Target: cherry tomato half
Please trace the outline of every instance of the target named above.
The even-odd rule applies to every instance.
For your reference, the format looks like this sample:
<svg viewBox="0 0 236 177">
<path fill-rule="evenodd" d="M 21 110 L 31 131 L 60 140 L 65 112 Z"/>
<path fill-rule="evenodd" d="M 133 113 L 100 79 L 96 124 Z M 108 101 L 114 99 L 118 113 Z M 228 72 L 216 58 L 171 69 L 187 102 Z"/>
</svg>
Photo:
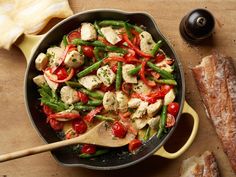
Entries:
<svg viewBox="0 0 236 177">
<path fill-rule="evenodd" d="M 82 134 L 86 132 L 87 130 L 87 124 L 81 119 L 74 119 L 72 123 L 72 126 L 76 133 L 78 134 Z"/>
<path fill-rule="evenodd" d="M 112 132 L 114 136 L 120 138 L 124 138 L 127 132 L 127 131 L 123 124 L 117 121 L 113 123 L 112 126 Z"/>
<path fill-rule="evenodd" d="M 94 145 L 88 144 L 84 144 L 81 150 L 82 153 L 89 154 L 94 154 L 96 151 L 96 146 Z"/>
<path fill-rule="evenodd" d="M 165 55 L 163 54 L 157 53 L 159 54 L 157 54 L 155 59 L 157 63 L 158 63 L 164 60 L 165 59 Z"/>
<path fill-rule="evenodd" d="M 49 119 L 49 122 L 50 126 L 54 129 L 52 130 L 58 131 L 62 130 L 64 124 L 62 122 L 58 121 L 55 119 Z"/>
<path fill-rule="evenodd" d="M 47 116 L 54 113 L 52 109 L 48 106 L 47 105 L 43 105 L 43 111 Z"/>
<path fill-rule="evenodd" d="M 132 152 L 138 149 L 142 144 L 142 142 L 138 139 L 134 139 L 129 143 L 128 148 L 130 152 Z"/>
<path fill-rule="evenodd" d="M 58 78 L 56 79 L 61 80 L 62 80 L 66 78 L 67 78 L 68 75 L 66 69 L 64 67 L 60 68 L 62 67 L 58 68 L 55 72 L 55 74 L 56 74 Z"/>
<path fill-rule="evenodd" d="M 172 115 L 175 116 L 176 116 L 179 110 L 179 103 L 175 102 L 173 102 L 169 104 L 167 108 L 167 112 Z"/>
<path fill-rule="evenodd" d="M 173 86 L 165 84 L 166 85 L 162 85 L 161 87 L 161 91 L 163 95 L 166 95 L 173 87 Z"/>
<path fill-rule="evenodd" d="M 93 54 L 94 47 L 90 46 L 82 46 L 82 50 L 84 55 L 90 58 L 93 58 L 94 56 L 94 52 Z"/>
<path fill-rule="evenodd" d="M 67 38 L 68 38 L 69 43 L 71 43 L 74 39 L 81 38 L 81 32 L 79 28 L 78 31 L 73 31 L 69 33 Z"/>
</svg>

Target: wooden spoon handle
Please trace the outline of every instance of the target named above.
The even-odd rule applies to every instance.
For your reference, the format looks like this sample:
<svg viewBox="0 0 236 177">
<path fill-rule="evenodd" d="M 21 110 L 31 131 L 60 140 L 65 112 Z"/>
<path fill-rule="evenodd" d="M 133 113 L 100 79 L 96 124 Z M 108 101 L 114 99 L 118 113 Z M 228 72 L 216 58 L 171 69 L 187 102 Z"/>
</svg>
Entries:
<svg viewBox="0 0 236 177">
<path fill-rule="evenodd" d="M 78 142 L 75 137 L 75 139 L 72 139 L 60 141 L 54 143 L 48 144 L 43 145 L 35 147 L 22 150 L 13 152 L 12 153 L 8 153 L 6 154 L 0 155 L 0 162 L 3 162 L 15 159 L 40 153 L 48 151 L 62 147 L 64 147 L 70 145 L 77 144 Z"/>
</svg>

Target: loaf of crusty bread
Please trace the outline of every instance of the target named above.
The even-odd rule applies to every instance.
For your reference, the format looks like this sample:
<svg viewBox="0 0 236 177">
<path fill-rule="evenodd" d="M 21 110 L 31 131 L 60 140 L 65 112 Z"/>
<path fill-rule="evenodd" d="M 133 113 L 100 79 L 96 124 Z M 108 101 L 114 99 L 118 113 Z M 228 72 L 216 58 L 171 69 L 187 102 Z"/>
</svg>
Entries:
<svg viewBox="0 0 236 177">
<path fill-rule="evenodd" d="M 197 66 L 192 69 L 194 77 L 201 95 L 204 105 L 205 105 L 208 118 L 210 119 L 214 126 L 217 134 L 222 143 L 225 152 L 231 164 L 233 169 L 236 174 L 236 73 L 232 62 L 232 58 L 223 55 L 215 52 L 210 56 L 203 58 L 201 64 Z"/>
<path fill-rule="evenodd" d="M 183 161 L 181 166 L 180 173 L 180 177 L 220 177 L 219 171 L 218 169 L 216 160 L 212 152 L 208 151 L 206 151 L 199 157 L 193 156 Z"/>
</svg>

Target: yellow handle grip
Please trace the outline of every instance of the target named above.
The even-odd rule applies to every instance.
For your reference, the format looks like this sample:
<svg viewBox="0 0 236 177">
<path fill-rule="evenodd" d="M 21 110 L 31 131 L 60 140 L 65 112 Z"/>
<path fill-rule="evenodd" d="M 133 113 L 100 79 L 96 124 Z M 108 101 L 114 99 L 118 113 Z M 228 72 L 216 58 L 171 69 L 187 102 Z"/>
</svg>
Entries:
<svg viewBox="0 0 236 177">
<path fill-rule="evenodd" d="M 24 35 L 22 41 L 21 40 L 19 44 L 16 45 L 21 49 L 21 50 L 23 53 L 26 59 L 27 63 L 28 64 L 32 55 L 35 51 L 35 49 L 41 41 L 45 35 Z"/>
<path fill-rule="evenodd" d="M 186 142 L 177 152 L 171 153 L 167 152 L 164 147 L 163 145 L 154 155 L 156 155 L 169 159 L 173 159 L 178 157 L 184 153 L 190 146 L 195 138 L 196 135 L 198 130 L 199 123 L 199 119 L 198 115 L 189 105 L 186 101 L 185 101 L 182 114 L 183 113 L 185 113 L 190 114 L 193 119 L 193 128 L 191 134 L 189 138 Z"/>
</svg>

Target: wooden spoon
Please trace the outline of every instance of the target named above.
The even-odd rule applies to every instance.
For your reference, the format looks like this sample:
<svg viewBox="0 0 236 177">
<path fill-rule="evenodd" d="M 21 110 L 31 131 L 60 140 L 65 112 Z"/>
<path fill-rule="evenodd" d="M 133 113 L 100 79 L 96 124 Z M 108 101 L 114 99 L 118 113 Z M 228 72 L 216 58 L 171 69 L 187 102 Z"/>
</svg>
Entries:
<svg viewBox="0 0 236 177">
<path fill-rule="evenodd" d="M 86 133 L 77 137 L 71 139 L 60 141 L 53 143 L 39 146 L 22 150 L 2 155 L 0 155 L 0 162 L 8 161 L 11 160 L 23 157 L 40 153 L 67 146 L 81 143 L 98 145 L 108 147 L 119 147 L 123 146 L 127 144 L 136 136 L 128 132 L 125 138 L 114 138 L 111 133 L 111 130 L 110 125 L 103 121 Z"/>
</svg>

